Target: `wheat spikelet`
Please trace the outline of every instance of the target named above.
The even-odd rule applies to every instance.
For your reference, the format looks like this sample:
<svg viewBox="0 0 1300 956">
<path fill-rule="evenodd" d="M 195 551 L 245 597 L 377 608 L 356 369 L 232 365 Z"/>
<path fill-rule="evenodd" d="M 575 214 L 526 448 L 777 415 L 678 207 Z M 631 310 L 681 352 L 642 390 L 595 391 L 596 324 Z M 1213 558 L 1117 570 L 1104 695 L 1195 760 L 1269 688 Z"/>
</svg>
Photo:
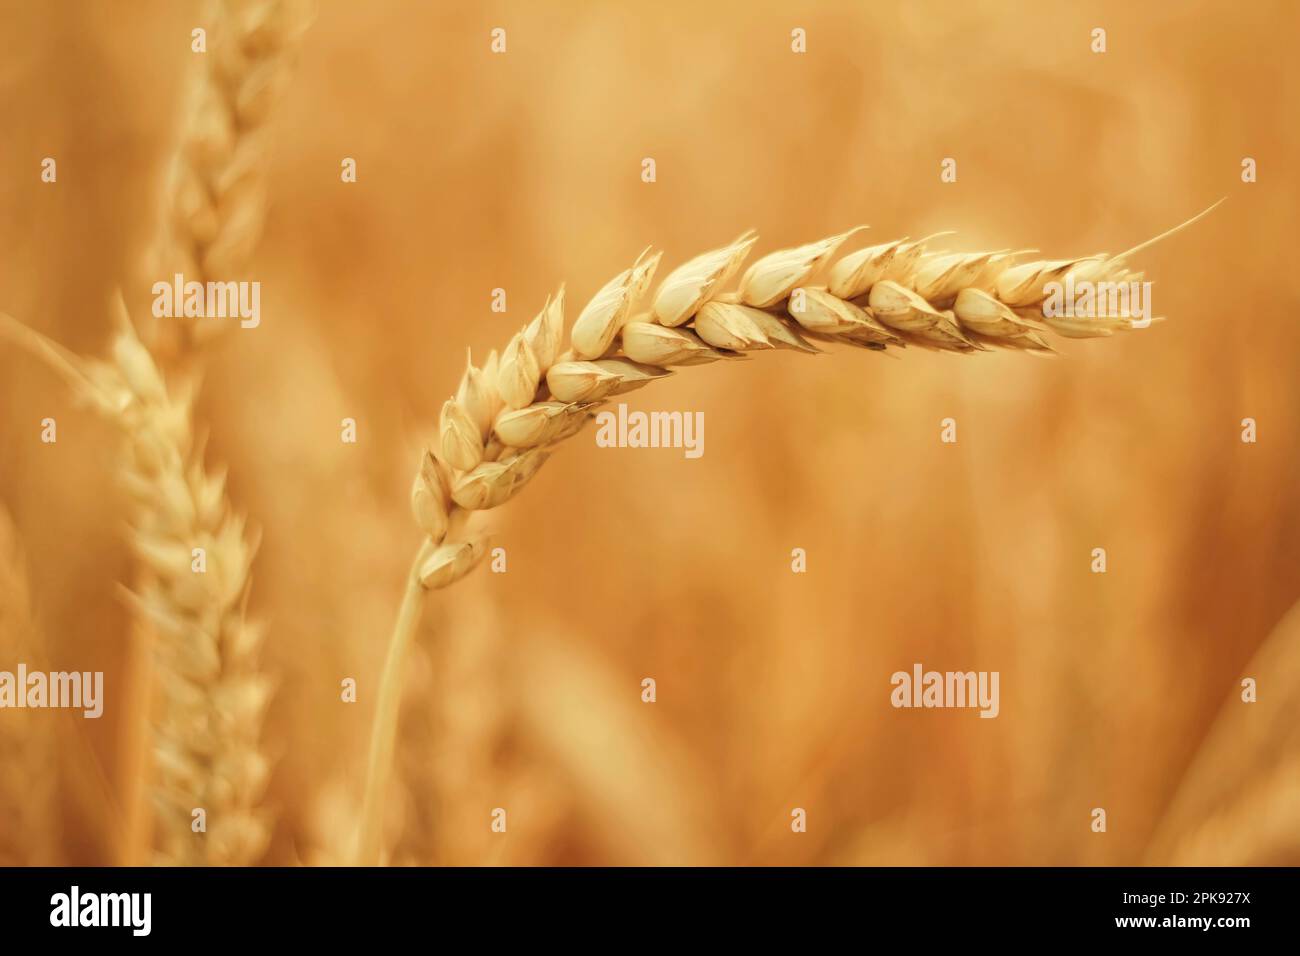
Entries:
<svg viewBox="0 0 1300 956">
<path fill-rule="evenodd" d="M 381 793 L 388 773 L 396 730 L 401 671 L 424 591 L 446 587 L 472 570 L 486 550 L 482 536 L 467 528 L 466 514 L 499 507 L 522 490 L 560 442 L 578 433 L 604 401 L 672 374 L 672 367 L 694 366 L 775 348 L 818 353 L 817 343 L 833 343 L 877 351 L 908 346 L 965 354 L 1003 348 L 1050 355 L 1049 330 L 1066 337 L 1108 336 L 1136 325 L 1128 317 L 1068 318 L 1047 315 L 1048 284 L 1066 279 L 1098 283 L 1141 280 L 1127 265 L 1135 253 L 1205 216 L 1210 210 L 1125 253 L 1060 260 L 1023 260 L 1025 252 L 954 253 L 929 249 L 930 237 L 877 244 L 834 259 L 841 246 L 862 227 L 759 258 L 744 271 L 735 290 L 724 291 L 757 241 L 748 231 L 727 246 L 693 258 L 665 277 L 642 312 L 637 309 L 652 282 L 662 255 L 648 250 L 596 292 L 575 319 L 564 346 L 564 287 L 499 353 L 491 353 L 481 369 L 469 362 L 456 391 L 442 406 L 435 448 L 423 453 L 410 499 L 416 522 L 426 537 L 415 557 L 390 647 L 376 715 L 358 849 L 360 863 L 378 862 Z"/>
<path fill-rule="evenodd" d="M 47 866 L 55 864 L 58 796 L 54 721 L 61 715 L 52 710 L 17 709 L 6 712 L 0 722 L 0 821 L 0 866 Z M 8 512 L 0 507 L 0 667 L 11 669 L 20 661 L 36 669 L 44 666 L 47 658 L 31 611 L 27 571 Z"/>
<path fill-rule="evenodd" d="M 266 210 L 265 172 L 268 147 L 268 119 L 289 80 L 311 12 L 304 0 L 225 0 L 213 6 L 211 45 L 193 89 L 166 187 L 165 222 L 151 257 L 154 270 L 166 279 L 179 272 L 198 282 L 233 280 L 246 265 L 261 234 Z M 223 320 L 202 319 L 156 327 L 148 342 L 158 358 L 181 359 L 223 327 Z"/>
</svg>

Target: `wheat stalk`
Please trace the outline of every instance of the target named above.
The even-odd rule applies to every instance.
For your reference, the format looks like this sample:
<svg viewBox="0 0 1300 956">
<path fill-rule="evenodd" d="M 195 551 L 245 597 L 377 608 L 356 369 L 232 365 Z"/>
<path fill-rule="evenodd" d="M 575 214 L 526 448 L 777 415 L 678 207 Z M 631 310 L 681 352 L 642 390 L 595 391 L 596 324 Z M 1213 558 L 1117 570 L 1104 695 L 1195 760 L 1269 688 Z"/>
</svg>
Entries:
<svg viewBox="0 0 1300 956">
<path fill-rule="evenodd" d="M 1027 252 L 954 253 L 928 250 L 931 238 L 880 243 L 834 259 L 856 229 L 759 258 L 744 272 L 735 291 L 725 291 L 757 240 L 748 232 L 727 246 L 694 257 L 668 275 L 640 309 L 662 257 L 647 250 L 597 292 L 579 313 L 564 344 L 563 286 L 499 354 L 493 351 L 480 369 L 469 361 L 456 392 L 442 405 L 435 448 L 423 452 L 410 498 L 415 521 L 425 537 L 413 561 L 385 663 L 374 722 L 357 848 L 360 864 L 375 865 L 380 856 L 381 797 L 392 763 L 403 665 L 425 592 L 448 586 L 472 570 L 487 550 L 484 536 L 465 529 L 468 514 L 498 507 L 518 494 L 562 441 L 578 433 L 605 401 L 672 374 L 672 368 L 701 365 L 771 348 L 818 353 L 817 343 L 834 343 L 876 351 L 910 346 L 964 353 L 1006 348 L 1041 354 L 1053 351 L 1045 332 L 1071 337 L 1105 336 L 1134 327 L 1131 317 L 1051 318 L 1042 307 L 1053 281 L 1133 282 L 1143 277 L 1127 267 L 1133 254 L 1205 216 L 1213 206 L 1174 229 L 1119 255 L 1102 254 L 1070 259 L 1021 261 Z"/>
<path fill-rule="evenodd" d="M 58 752 L 53 724 L 56 712 L 22 709 L 5 714 L 0 723 L 0 819 L 5 821 L 0 830 L 0 866 L 53 866 L 53 854 L 57 838 L 58 785 L 55 769 Z M 0 507 L 0 649 L 6 670 L 20 660 L 38 668 L 46 665 L 46 658 L 31 610 L 26 564 L 19 548 L 16 532 L 6 511 Z"/>
<path fill-rule="evenodd" d="M 405 682 L 405 692 L 418 691 L 403 709 L 399 761 L 402 779 L 420 800 L 430 803 L 429 841 L 420 848 L 418 826 L 408 826 L 399 850 L 421 852 L 419 861 L 455 865 L 485 862 L 489 855 L 482 851 L 502 848 L 500 840 L 493 846 L 485 821 L 490 810 L 508 799 L 502 794 L 514 756 L 517 702 L 501 640 L 502 614 L 492 603 L 484 578 L 467 584 L 472 594 L 464 612 L 437 623 L 456 638 L 439 642 L 435 648 L 416 648 L 429 651 L 421 669 L 421 683 Z M 411 727 L 430 726 L 425 741 L 411 740 Z M 440 684 L 434 685 L 430 672 L 439 674 Z"/>
<path fill-rule="evenodd" d="M 1251 704 L 1241 700 L 1242 687 L 1236 680 L 1191 761 L 1150 841 L 1144 861 L 1146 865 L 1252 866 L 1293 865 L 1300 861 L 1300 736 L 1296 731 L 1295 715 L 1300 705 L 1300 606 L 1299 602 L 1287 612 L 1241 670 L 1241 675 L 1255 677 L 1267 693 Z"/>
</svg>

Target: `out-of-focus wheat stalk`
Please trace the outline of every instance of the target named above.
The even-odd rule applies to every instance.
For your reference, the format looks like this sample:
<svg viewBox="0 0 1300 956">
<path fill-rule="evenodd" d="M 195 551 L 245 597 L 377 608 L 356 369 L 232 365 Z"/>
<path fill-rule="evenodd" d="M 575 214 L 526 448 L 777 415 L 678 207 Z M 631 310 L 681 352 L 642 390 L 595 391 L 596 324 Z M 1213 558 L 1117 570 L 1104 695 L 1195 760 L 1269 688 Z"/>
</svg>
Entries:
<svg viewBox="0 0 1300 956">
<path fill-rule="evenodd" d="M 16 709 L 6 712 L 0 723 L 0 821 L 0 866 L 47 866 L 57 864 L 54 854 L 59 832 L 57 776 L 58 758 L 54 722 L 60 715 L 56 710 Z M 23 661 L 36 670 L 47 661 L 31 610 L 28 574 L 8 512 L 0 507 L 0 649 L 6 670 Z"/>
<path fill-rule="evenodd" d="M 424 734 L 402 735 L 400 750 L 401 779 L 406 791 L 411 820 L 407 824 L 394 862 L 453 865 L 483 863 L 506 842 L 488 830 L 489 815 L 496 806 L 510 801 L 504 791 L 508 768 L 503 765 L 513 747 L 517 699 L 509 674 L 511 661 L 503 646 L 504 617 L 481 580 L 469 614 L 452 609 L 438 624 L 446 639 L 422 642 L 423 659 L 410 669 L 418 678 L 407 683 L 408 702 L 401 720 L 404 728 L 423 727 Z"/>
<path fill-rule="evenodd" d="M 508 657 L 520 676 L 520 732 L 524 745 L 540 754 L 546 766 L 569 783 L 577 817 L 612 860 L 645 865 L 708 865 L 717 862 L 718 848 L 714 833 L 691 795 L 693 774 L 678 743 L 668 734 L 646 735 L 640 718 L 647 705 L 626 692 L 618 677 L 603 661 L 546 629 L 544 639 L 534 637 L 521 642 Z"/>
<path fill-rule="evenodd" d="M 604 401 L 672 374 L 670 369 L 736 358 L 747 352 L 774 349 L 817 353 L 816 341 L 879 351 L 907 346 L 968 354 L 998 347 L 1049 354 L 1048 330 L 1067 337 L 1107 336 L 1136 325 L 1129 315 L 1086 317 L 1048 315 L 1043 305 L 1054 282 L 1137 282 L 1143 278 L 1127 266 L 1134 253 L 1207 215 L 1207 211 L 1122 254 L 1021 262 L 1020 252 L 959 253 L 928 251 L 927 239 L 876 244 L 831 261 L 855 230 L 762 257 L 747 268 L 734 292 L 723 292 L 757 241 L 752 234 L 685 262 L 661 282 L 644 311 L 637 308 L 651 284 L 662 254 L 646 251 L 596 293 L 579 314 L 564 344 L 563 287 L 500 353 L 492 352 L 481 369 L 469 363 L 456 392 L 442 406 L 436 447 L 422 456 L 410 497 L 415 520 L 425 536 L 411 567 L 383 671 L 372 736 L 357 850 L 360 864 L 375 865 L 380 855 L 381 801 L 392 763 L 404 661 L 417 624 L 424 592 L 449 586 L 474 568 L 487 550 L 484 537 L 465 528 L 467 514 L 504 505 L 530 481 L 558 443 L 578 433 Z"/>
<path fill-rule="evenodd" d="M 1300 864 L 1300 724 L 1295 717 L 1300 711 L 1300 603 L 1289 611 L 1241 672 L 1257 681 L 1259 698 L 1253 704 L 1241 700 L 1242 687 L 1235 684 L 1186 773 L 1150 843 L 1145 862 L 1152 865 L 1272 866 Z"/>
</svg>

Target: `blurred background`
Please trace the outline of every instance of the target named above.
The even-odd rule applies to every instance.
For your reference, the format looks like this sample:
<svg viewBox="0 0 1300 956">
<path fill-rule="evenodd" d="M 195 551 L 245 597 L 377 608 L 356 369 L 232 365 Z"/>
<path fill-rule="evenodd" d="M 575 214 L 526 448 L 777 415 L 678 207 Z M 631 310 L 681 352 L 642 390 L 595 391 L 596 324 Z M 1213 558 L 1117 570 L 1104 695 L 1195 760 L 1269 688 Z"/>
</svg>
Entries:
<svg viewBox="0 0 1300 956">
<path fill-rule="evenodd" d="M 1210 217 L 1141 256 L 1163 324 L 1122 338 L 1058 342 L 1061 357 L 781 353 L 694 370 L 628 397 L 632 408 L 704 411 L 707 453 L 596 449 L 592 430 L 563 448 L 518 499 L 491 517 L 510 570 L 478 573 L 432 600 L 405 699 L 399 762 L 386 812 L 391 861 L 420 864 L 1071 864 L 1300 863 L 1300 620 L 1282 621 L 1300 594 L 1297 210 L 1297 6 L 1291 3 L 717 2 L 321 2 L 273 128 L 269 218 L 249 276 L 262 282 L 262 326 L 230 334 L 210 357 L 200 409 L 209 465 L 228 464 L 230 498 L 262 533 L 249 610 L 269 625 L 264 664 L 278 684 L 264 739 L 276 761 L 268 801 L 278 820 L 265 863 L 336 862 L 355 818 L 378 672 L 417 535 L 406 502 L 417 454 L 466 360 L 503 344 L 566 281 L 571 312 L 650 243 L 666 250 L 664 270 L 755 227 L 762 253 L 868 223 L 867 243 L 952 229 L 955 250 L 1034 247 L 1053 257 L 1121 251 L 1228 197 Z M 148 303 L 142 257 L 159 219 L 163 174 L 183 113 L 201 3 L 4 3 L 0 7 L 0 308 L 84 355 L 103 352 L 113 288 Z M 125 704 L 111 699 L 127 653 L 125 497 L 113 483 L 115 435 L 37 361 L 0 346 L 0 501 L 12 517 L 40 633 L 56 668 L 106 672 L 106 718 L 58 725 L 55 797 L 34 806 L 28 768 L 15 758 L 0 770 L 27 815 L 0 818 L 49 837 L 38 863 L 110 864 Z M 1001 715 L 891 709 L 889 675 L 918 661 L 930 669 L 1000 671 Z M 58 185 L 39 181 L 42 157 L 58 158 Z M 488 831 L 493 807 L 509 809 L 508 834 Z M 1239 702 L 1242 677 L 1259 680 L 1259 703 Z M 359 703 L 340 703 L 339 681 L 358 679 Z M 341 418 L 358 420 L 358 444 L 339 442 Z M 38 441 L 45 416 L 58 418 L 58 444 Z M 938 441 L 944 417 L 958 420 L 957 445 Z M 793 547 L 807 549 L 808 574 L 789 572 Z M 491 28 L 507 29 L 507 53 L 489 52 Z M 791 833 L 791 808 L 807 809 L 808 833 Z M 958 160 L 958 182 L 940 183 L 942 158 Z M 1258 161 L 1258 183 L 1241 183 L 1242 157 Z M 340 183 L 342 158 L 357 159 L 358 182 Z M 1108 573 L 1090 573 L 1094 547 L 1108 550 Z M 1107 809 L 1107 833 L 1090 831 L 1092 807 Z M 640 702 L 642 678 L 658 681 L 657 703 Z M 1258 443 L 1239 440 L 1244 417 L 1258 421 Z M 507 289 L 507 314 L 489 311 L 495 287 Z M 30 733 L 0 711 L 0 736 Z M 1107 30 L 1107 53 L 1090 52 L 1093 28 Z M 791 53 L 792 29 L 806 29 L 807 53 Z M 657 182 L 640 181 L 643 158 L 657 161 Z"/>
</svg>

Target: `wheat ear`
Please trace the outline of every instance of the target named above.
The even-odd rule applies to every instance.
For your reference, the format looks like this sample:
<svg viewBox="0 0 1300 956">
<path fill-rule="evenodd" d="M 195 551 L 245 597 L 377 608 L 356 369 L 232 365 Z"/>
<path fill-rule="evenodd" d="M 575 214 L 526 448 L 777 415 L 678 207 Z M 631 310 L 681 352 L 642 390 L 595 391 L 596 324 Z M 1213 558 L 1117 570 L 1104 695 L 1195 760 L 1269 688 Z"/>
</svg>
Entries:
<svg viewBox="0 0 1300 956">
<path fill-rule="evenodd" d="M 271 108 L 286 84 L 309 18 L 303 0 L 227 0 L 214 6 L 212 48 L 205 56 L 178 143 L 166 190 L 166 217 L 152 256 L 156 270 L 184 274 L 188 280 L 203 282 L 234 277 L 245 267 L 261 232 L 265 211 L 266 124 Z M 152 750 L 160 783 L 152 801 L 160 805 L 161 861 L 252 863 L 268 835 L 263 831 L 233 855 L 210 837 L 212 855 L 198 846 L 204 840 L 189 833 L 189 810 L 179 819 L 173 797 L 202 788 L 193 783 L 177 788 L 173 755 L 183 726 L 222 722 L 222 699 L 177 698 L 163 690 L 163 710 L 149 738 L 149 706 L 154 678 L 146 660 L 135 666 L 142 692 L 126 722 L 128 741 L 124 749 L 130 792 L 125 845 L 133 852 L 148 839 L 146 801 L 148 773 L 145 751 Z M 191 369 L 197 365 L 201 348 L 225 322 L 202 320 L 154 326 L 147 347 L 153 361 Z M 193 394 L 184 383 L 174 407 L 184 415 L 188 433 Z M 137 592 L 166 598 L 146 572 L 139 574 Z M 166 520 L 162 513 L 148 515 L 149 502 L 141 500 L 139 527 Z M 231 543 L 252 552 L 237 523 L 228 528 L 239 540 Z M 168 656 L 162 655 L 157 679 L 165 683 L 173 679 L 166 671 Z M 202 616 L 220 619 L 227 609 L 215 606 Z M 175 849 L 188 840 L 193 852 L 178 854 Z M 243 783 L 260 791 L 263 781 L 248 780 Z M 194 608 L 179 608 L 181 615 L 196 613 Z M 204 707 L 218 708 L 205 715 L 199 711 Z"/>
<path fill-rule="evenodd" d="M 642 306 L 662 255 L 647 250 L 591 297 L 564 340 L 563 286 L 500 353 L 492 352 L 481 369 L 469 362 L 455 394 L 442 405 L 435 448 L 423 453 L 411 494 L 412 511 L 424 538 L 412 564 L 384 668 L 373 730 L 358 846 L 358 862 L 373 866 L 379 855 L 380 797 L 391 768 L 403 664 L 425 591 L 447 587 L 474 568 L 487 549 L 481 534 L 458 532 L 469 513 L 496 508 L 517 495 L 561 442 L 579 432 L 604 401 L 672 374 L 671 369 L 736 358 L 748 352 L 776 349 L 818 353 L 817 343 L 833 343 L 877 351 L 908 346 L 963 353 L 1003 348 L 1050 354 L 1049 331 L 1068 337 L 1106 336 L 1135 327 L 1131 317 L 1052 317 L 1042 307 L 1053 281 L 1134 282 L 1143 276 L 1128 267 L 1133 254 L 1209 214 L 1214 205 L 1181 225 L 1126 252 L 1068 259 L 1022 261 L 1025 252 L 958 253 L 928 250 L 931 237 L 873 245 L 834 259 L 843 244 L 862 227 L 757 259 L 742 275 L 735 291 L 725 291 L 757 240 L 748 232 L 729 245 L 692 258 L 671 272 Z"/>
<path fill-rule="evenodd" d="M 268 762 L 258 749 L 258 737 L 271 686 L 256 666 L 262 631 L 244 619 L 249 567 L 256 546 L 247 539 L 243 520 L 229 513 L 222 474 L 208 474 L 192 430 L 192 387 L 169 391 L 149 351 L 139 342 L 120 297 L 115 308 L 117 330 L 108 361 L 81 359 L 1 313 L 0 330 L 45 360 L 72 385 L 75 394 L 123 432 L 125 452 L 119 464 L 121 482 L 131 499 L 130 540 L 134 553 L 148 572 L 130 598 L 137 613 L 151 627 L 163 706 L 153 735 L 157 782 L 154 792 L 160 823 L 158 862 L 174 864 L 245 864 L 257 860 L 269 840 L 269 821 L 256 808 L 268 777 Z M 206 834 L 191 832 L 192 810 L 201 808 L 206 812 Z"/>
</svg>

